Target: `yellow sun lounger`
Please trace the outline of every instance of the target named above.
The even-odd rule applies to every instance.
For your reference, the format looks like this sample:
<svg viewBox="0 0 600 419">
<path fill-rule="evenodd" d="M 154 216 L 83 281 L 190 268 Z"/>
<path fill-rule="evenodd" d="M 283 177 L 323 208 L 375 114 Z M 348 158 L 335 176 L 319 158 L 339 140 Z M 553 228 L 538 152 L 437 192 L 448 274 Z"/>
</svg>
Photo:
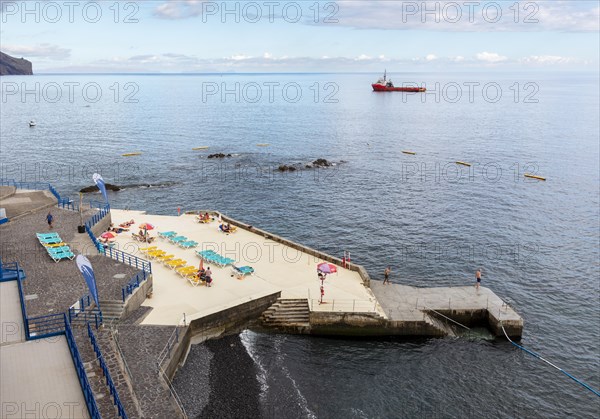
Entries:
<svg viewBox="0 0 600 419">
<path fill-rule="evenodd" d="M 157 260 L 164 263 L 168 261 L 172 260 L 176 257 L 172 254 L 167 254 L 163 255 L 156 257 L 156 261 Z"/>
<path fill-rule="evenodd" d="M 179 267 L 181 267 L 187 265 L 187 263 L 185 260 L 179 259 L 174 259 L 176 260 L 172 260 L 165 263 L 165 265 L 170 267 L 171 269 L 175 269 Z"/>
<path fill-rule="evenodd" d="M 138 249 L 142 252 L 147 253 L 158 249 L 157 246 L 149 246 L 151 247 L 146 247 Z"/>
<path fill-rule="evenodd" d="M 147 255 L 151 258 L 155 258 L 166 255 L 167 254 L 165 251 L 161 250 L 156 250 L 154 251 L 148 252 Z"/>
</svg>

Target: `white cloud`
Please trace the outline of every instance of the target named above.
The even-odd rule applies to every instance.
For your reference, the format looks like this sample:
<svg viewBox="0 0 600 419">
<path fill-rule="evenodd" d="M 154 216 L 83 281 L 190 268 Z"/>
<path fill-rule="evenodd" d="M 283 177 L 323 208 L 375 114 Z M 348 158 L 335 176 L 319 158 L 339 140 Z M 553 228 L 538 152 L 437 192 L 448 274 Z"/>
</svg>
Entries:
<svg viewBox="0 0 600 419">
<path fill-rule="evenodd" d="M 477 54 L 476 55 L 477 60 L 493 64 L 505 61 L 508 60 L 506 56 L 499 55 L 498 53 L 494 53 L 486 52 L 485 51 Z"/>
<path fill-rule="evenodd" d="M 465 57 L 460 55 L 452 58 L 451 57 L 451 61 L 458 63 L 463 62 L 465 61 Z"/>
<path fill-rule="evenodd" d="M 567 57 L 550 55 L 543 55 L 539 56 L 534 55 L 525 57 L 518 61 L 522 62 L 520 63 L 529 64 L 551 65 L 568 64 L 574 63 L 578 61 L 571 57 Z"/>
<path fill-rule="evenodd" d="M 437 59 L 438 57 L 436 55 L 432 54 L 429 54 L 425 57 L 426 61 L 433 61 Z"/>
<path fill-rule="evenodd" d="M 356 59 L 356 60 L 361 61 L 371 60 L 372 58 L 370 56 L 363 54 L 359 55 Z"/>
</svg>

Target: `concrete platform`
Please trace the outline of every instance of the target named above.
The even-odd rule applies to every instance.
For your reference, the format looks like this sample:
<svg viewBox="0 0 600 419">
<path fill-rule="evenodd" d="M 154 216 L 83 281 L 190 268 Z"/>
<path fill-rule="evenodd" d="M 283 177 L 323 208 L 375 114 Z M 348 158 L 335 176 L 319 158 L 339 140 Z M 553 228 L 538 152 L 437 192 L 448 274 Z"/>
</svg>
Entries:
<svg viewBox="0 0 600 419">
<path fill-rule="evenodd" d="M 52 207 L 57 204 L 57 200 L 51 192 L 47 190 L 24 190 L 18 189 L 15 193 L 9 194 L 0 200 L 0 207 L 6 209 L 6 215 L 11 221 L 32 213 L 39 211 L 43 209 Z"/>
<path fill-rule="evenodd" d="M 0 417 L 8 419 L 13 418 L 35 417 L 88 418 L 89 416 L 77 375 L 66 340 L 64 336 L 57 337 L 0 346 L 0 400 L 1 412 Z"/>
<path fill-rule="evenodd" d="M 9 343 L 21 342 L 25 341 L 25 337 L 23 319 L 20 304 L 17 281 L 9 281 L 5 282 L 0 282 L 0 321 L 1 327 L 0 346 Z"/>
<path fill-rule="evenodd" d="M 501 324 L 505 326 L 510 336 L 520 336 L 523 326 L 523 319 L 503 300 L 488 288 L 482 287 L 477 291 L 475 286 L 457 287 L 443 287 L 423 288 L 393 284 L 384 285 L 382 281 L 371 281 L 371 288 L 383 307 L 390 321 L 401 322 L 423 321 L 433 311 L 443 314 L 461 323 L 468 323 L 473 319 L 485 319 L 492 330 L 497 336 L 502 336 Z"/>
<path fill-rule="evenodd" d="M 154 292 L 152 298 L 145 301 L 142 305 L 153 307 L 152 312 L 144 319 L 143 324 L 167 325 L 181 324 L 184 312 L 188 321 L 217 312 L 230 307 L 280 291 L 282 298 L 299 298 L 318 299 L 320 295 L 320 282 L 317 276 L 316 267 L 322 260 L 291 247 L 279 243 L 247 230 L 239 229 L 233 234 L 225 234 L 219 230 L 217 220 L 207 224 L 196 223 L 194 215 L 168 216 L 151 215 L 140 211 L 111 210 L 113 223 L 117 225 L 133 218 L 136 222 L 129 233 L 122 233 L 116 238 L 117 248 L 147 258 L 139 249 L 145 245 L 131 239 L 131 232 L 137 232 L 136 226 L 145 221 L 157 227 L 149 233 L 156 237 L 158 232 L 174 231 L 200 243 L 197 249 L 183 249 L 165 240 L 158 239 L 152 244 L 165 251 L 187 261 L 189 265 L 199 266 L 200 260 L 194 251 L 211 249 L 222 255 L 236 260 L 236 266 L 251 265 L 255 270 L 255 274 L 239 280 L 232 276 L 231 267 L 219 268 L 210 264 L 214 280 L 212 287 L 194 287 L 176 273 L 158 262 L 153 262 Z M 330 305 L 311 304 L 314 311 L 330 310 L 335 299 L 337 307 L 353 308 L 384 314 L 370 289 L 364 286 L 361 277 L 357 272 L 339 267 L 338 273 L 329 275 L 325 283 L 325 299 Z"/>
</svg>

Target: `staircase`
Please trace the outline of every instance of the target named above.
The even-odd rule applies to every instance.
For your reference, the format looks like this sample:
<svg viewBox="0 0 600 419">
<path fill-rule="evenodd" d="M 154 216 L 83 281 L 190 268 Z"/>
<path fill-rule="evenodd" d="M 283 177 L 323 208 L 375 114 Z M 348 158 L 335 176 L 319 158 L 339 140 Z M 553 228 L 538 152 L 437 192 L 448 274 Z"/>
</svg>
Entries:
<svg viewBox="0 0 600 419">
<path fill-rule="evenodd" d="M 99 302 L 101 309 L 104 322 L 109 322 L 113 320 L 119 320 L 123 314 L 124 308 L 124 303 L 120 300 L 103 300 Z"/>
<path fill-rule="evenodd" d="M 441 337 L 442 336 L 457 337 L 457 335 L 453 328 L 445 321 L 441 320 L 434 315 L 426 313 L 424 319 L 426 323 L 427 323 L 439 332 Z"/>
<path fill-rule="evenodd" d="M 262 314 L 261 318 L 263 326 L 279 328 L 295 328 L 306 329 L 310 327 L 309 316 L 309 307 L 307 299 L 279 299 Z"/>
</svg>

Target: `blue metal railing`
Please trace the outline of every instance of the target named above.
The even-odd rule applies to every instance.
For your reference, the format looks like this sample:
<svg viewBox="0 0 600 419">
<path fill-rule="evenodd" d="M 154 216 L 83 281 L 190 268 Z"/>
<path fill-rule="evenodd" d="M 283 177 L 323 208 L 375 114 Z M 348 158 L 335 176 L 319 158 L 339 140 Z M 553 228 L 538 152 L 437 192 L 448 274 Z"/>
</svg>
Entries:
<svg viewBox="0 0 600 419">
<path fill-rule="evenodd" d="M 123 263 L 125 263 L 138 269 L 145 271 L 149 274 L 152 274 L 151 262 L 133 255 L 114 248 L 109 247 L 104 249 L 105 256 L 109 257 Z"/>
<path fill-rule="evenodd" d="M 84 396 L 85 401 L 91 418 L 94 419 L 102 419 L 91 387 L 78 349 L 68 320 L 66 315 L 63 313 L 64 321 L 64 332 L 72 357 L 77 373 Z"/>
<path fill-rule="evenodd" d="M 61 197 L 57 190 L 49 183 L 45 182 L 18 182 L 13 179 L 0 179 L 0 186 L 12 186 L 18 189 L 39 190 L 48 190 L 54 195 L 57 200 L 57 206 L 62 208 L 71 210 L 78 211 L 79 209 L 78 205 L 73 202 L 70 198 L 66 197 Z"/>
<path fill-rule="evenodd" d="M 99 211 L 99 212 L 95 214 L 86 221 L 85 225 L 91 229 L 91 228 L 105 217 L 110 211 L 110 206 L 106 203 L 99 203 L 96 201 L 90 201 L 90 208 L 95 204 Z"/>
<path fill-rule="evenodd" d="M 125 302 L 129 295 L 133 294 L 133 293 L 140 285 L 143 282 L 147 279 L 147 275 L 149 275 L 146 270 L 142 270 L 133 277 L 130 280 L 126 285 L 126 286 L 122 288 L 122 301 Z"/>
<path fill-rule="evenodd" d="M 102 355 L 101 350 L 96 341 L 96 338 L 88 322 L 87 330 L 88 328 L 88 334 L 95 353 L 106 380 L 106 384 L 109 388 L 110 394 L 113 398 L 114 404 L 116 406 L 118 415 L 123 418 L 127 419 L 127 415 L 123 406 L 121 402 L 117 391 L 112 380 L 109 369 L 106 364 Z"/>
</svg>

